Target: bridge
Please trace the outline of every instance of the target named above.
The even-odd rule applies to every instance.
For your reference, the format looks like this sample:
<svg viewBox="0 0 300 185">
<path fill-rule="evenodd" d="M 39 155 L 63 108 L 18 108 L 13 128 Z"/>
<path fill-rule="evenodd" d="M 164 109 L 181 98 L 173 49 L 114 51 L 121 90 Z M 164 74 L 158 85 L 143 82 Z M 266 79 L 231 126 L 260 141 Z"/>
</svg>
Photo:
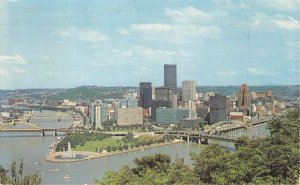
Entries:
<svg viewBox="0 0 300 185">
<path fill-rule="evenodd" d="M 70 132 L 71 128 L 24 128 L 26 129 L 22 128 L 3 128 L 5 129 L 0 129 L 0 132 L 26 132 L 24 133 L 32 132 L 36 132 L 41 134 L 41 136 L 45 136 L 45 133 L 48 132 L 52 132 L 53 137 L 54 136 L 58 136 L 57 135 L 58 132 L 62 132 L 66 134 L 66 133 Z"/>
<path fill-rule="evenodd" d="M 41 133 L 41 136 L 45 136 L 46 131 L 47 132 L 52 132 L 53 136 L 57 136 L 57 133 L 60 132 L 66 133 L 72 131 L 72 126 L 67 128 L 43 128 L 34 123 L 30 122 L 30 120 L 35 119 L 35 115 L 33 115 L 33 111 L 30 112 L 22 114 L 16 118 L 5 120 L 0 125 L 0 132 L 26 132 L 24 133 L 32 132 L 36 132 Z M 38 120 L 38 122 L 40 122 L 47 121 L 45 122 L 57 121 L 56 119 L 58 115 L 58 120 L 59 122 L 61 118 L 61 115 L 60 111 L 57 112 L 59 113 L 47 113 L 45 114 L 41 113 L 37 116 Z M 66 118 L 67 119 L 73 120 L 72 119 L 76 120 L 77 116 L 71 113 L 65 113 L 65 112 L 61 114 L 65 114 L 69 114 L 69 116 L 73 116 L 74 117 Z M 15 128 L 13 127 L 17 125 L 25 125 L 30 127 L 28 128 Z"/>
<path fill-rule="evenodd" d="M 208 139 L 220 141 L 229 142 L 235 142 L 239 139 L 232 137 L 219 135 L 211 134 L 206 134 L 202 132 L 188 131 L 159 131 L 157 132 L 153 132 L 156 134 L 168 135 L 172 135 L 178 138 L 188 141 L 192 141 L 203 144 L 208 144 Z"/>
<path fill-rule="evenodd" d="M 258 120 L 246 123 L 244 122 L 236 121 L 232 120 L 219 122 L 212 125 L 209 125 L 210 128 L 207 128 L 207 130 L 205 130 L 205 133 L 218 134 L 226 133 L 227 132 L 231 132 L 236 130 L 247 129 L 251 128 L 254 126 L 258 125 L 263 124 L 271 120 L 273 118 L 265 118 L 267 119 Z"/>
</svg>

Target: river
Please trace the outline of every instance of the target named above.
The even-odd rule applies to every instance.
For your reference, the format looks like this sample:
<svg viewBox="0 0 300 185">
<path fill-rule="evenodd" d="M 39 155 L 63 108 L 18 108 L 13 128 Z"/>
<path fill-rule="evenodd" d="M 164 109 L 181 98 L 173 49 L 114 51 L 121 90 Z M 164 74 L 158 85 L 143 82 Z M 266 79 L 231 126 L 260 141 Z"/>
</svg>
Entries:
<svg viewBox="0 0 300 185">
<path fill-rule="evenodd" d="M 193 165 L 189 157 L 190 152 L 200 153 L 199 152 L 208 146 L 190 142 L 191 143 L 186 142 L 159 147 L 147 149 L 143 151 L 138 151 L 89 160 L 77 162 L 63 163 L 58 163 L 46 161 L 45 158 L 49 150 L 48 146 L 57 141 L 57 137 L 53 137 L 50 132 L 46 137 L 41 137 L 39 133 L 0 133 L 0 164 L 9 169 L 10 165 L 13 160 L 17 161 L 22 158 L 24 159 L 24 170 L 26 174 L 37 172 L 42 176 L 42 184 L 91 184 L 94 178 L 101 179 L 107 170 L 118 170 L 123 165 L 134 166 L 133 161 L 135 158 L 158 153 L 162 153 L 170 155 L 173 161 L 178 157 L 184 157 L 184 162 L 189 165 Z M 70 126 L 73 122 L 70 115 L 65 114 L 59 123 L 55 112 L 49 111 L 43 111 L 42 113 L 34 112 L 35 117 L 31 121 L 44 128 L 60 128 Z M 221 147 L 226 148 L 231 151 L 234 151 L 234 146 L 232 143 L 222 142 L 215 142 L 210 139 L 209 143 L 218 143 Z M 265 125 L 261 125 L 254 128 L 253 132 L 266 132 Z M 243 131 L 236 131 L 235 135 L 239 135 L 243 133 Z M 51 117 L 44 116 L 49 113 Z M 70 178 L 64 178 L 67 174 Z M 244 131 L 246 135 L 249 131 Z M 17 127 L 25 127 L 21 125 Z"/>
</svg>

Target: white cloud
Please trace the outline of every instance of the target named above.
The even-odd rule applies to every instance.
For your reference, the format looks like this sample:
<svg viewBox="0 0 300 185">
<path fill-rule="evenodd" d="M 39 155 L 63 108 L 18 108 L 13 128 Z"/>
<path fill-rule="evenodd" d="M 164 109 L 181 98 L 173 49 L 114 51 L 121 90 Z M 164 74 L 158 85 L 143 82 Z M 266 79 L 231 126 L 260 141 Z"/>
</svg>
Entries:
<svg viewBox="0 0 300 185">
<path fill-rule="evenodd" d="M 105 35 L 99 32 L 94 30 L 90 30 L 86 29 L 80 30 L 76 28 L 72 28 L 67 30 L 58 31 L 57 34 L 63 37 L 71 38 L 75 38 L 85 42 L 99 42 L 103 41 L 108 40 L 108 37 Z"/>
<path fill-rule="evenodd" d="M 130 26 L 130 30 L 136 31 L 139 32 L 164 32 L 168 33 L 166 32 L 171 32 L 173 28 L 173 26 L 169 24 L 160 23 L 156 23 L 152 24 L 151 23 L 147 24 L 134 24 Z"/>
<path fill-rule="evenodd" d="M 223 8 L 232 9 L 242 9 L 247 8 L 247 4 L 246 3 L 248 2 L 241 1 L 225 0 L 212 0 L 214 4 Z"/>
<path fill-rule="evenodd" d="M 277 28 L 289 31 L 299 31 L 300 29 L 300 22 L 294 18 L 290 16 L 286 17 L 285 15 L 279 14 L 274 16 L 270 16 L 266 14 L 260 13 L 258 13 L 251 17 L 251 21 L 250 25 L 254 27 L 262 27 L 273 28 Z"/>
<path fill-rule="evenodd" d="M 251 74 L 257 76 L 264 76 L 273 75 L 273 74 L 272 72 L 265 69 L 257 68 L 246 68 L 246 71 Z"/>
<path fill-rule="evenodd" d="M 8 63 L 19 64 L 23 64 L 27 63 L 25 59 L 22 56 L 18 55 L 10 55 L 12 56 L 6 55 L 0 55 L 0 64 L 3 63 Z"/>
<path fill-rule="evenodd" d="M 114 49 L 113 48 L 112 53 L 118 56 L 125 57 L 141 57 L 145 59 L 154 59 L 158 60 L 163 59 L 161 60 L 171 59 L 186 58 L 190 56 L 183 50 L 173 50 L 159 49 L 149 48 L 142 46 L 135 46 L 133 47 L 132 47 L 128 50 L 120 50 Z"/>
<path fill-rule="evenodd" d="M 272 20 L 272 22 L 276 24 L 278 27 L 282 29 L 291 31 L 296 30 L 300 30 L 300 22 L 292 17 L 288 16 L 290 17 L 285 18 L 287 19 L 282 19 Z"/>
<path fill-rule="evenodd" d="M 183 50 L 165 50 L 149 48 L 141 47 L 139 48 L 138 48 L 136 52 L 141 55 L 148 58 L 184 58 L 188 57 L 188 54 Z"/>
<path fill-rule="evenodd" d="M 125 29 L 120 29 L 119 32 L 123 35 L 128 35 L 129 33 L 129 31 Z"/>
<path fill-rule="evenodd" d="M 218 38 L 221 33 L 221 29 L 217 26 L 204 26 L 193 24 L 183 25 L 179 25 L 175 24 L 175 25 L 159 23 L 154 23 L 156 24 L 135 24 L 130 26 L 129 30 L 132 32 L 137 34 L 146 40 L 150 40 L 167 41 L 177 43 L 182 43 L 187 41 L 191 41 L 198 38 Z"/>
<path fill-rule="evenodd" d="M 124 35 L 135 35 L 149 41 L 165 41 L 174 43 L 178 43 L 195 42 L 199 39 L 204 38 L 214 39 L 219 37 L 221 33 L 220 27 L 211 24 L 213 19 L 217 16 L 221 15 L 225 16 L 225 12 L 216 12 L 212 13 L 201 10 L 191 6 L 180 9 L 165 8 L 165 15 L 171 19 L 171 22 L 167 23 L 162 23 L 158 22 L 154 23 L 146 23 L 134 24 L 130 25 L 127 29 L 121 28 L 120 33 Z"/>
<path fill-rule="evenodd" d="M 0 76 L 4 76 L 8 75 L 8 72 L 5 70 L 0 68 Z"/>
<path fill-rule="evenodd" d="M 193 7 L 191 6 L 180 9 L 173 9 L 167 8 L 165 11 L 166 15 L 171 18 L 176 22 L 183 23 L 190 23 L 196 21 L 206 21 L 211 19 L 212 17 L 213 16 L 209 13 Z"/>
<path fill-rule="evenodd" d="M 299 10 L 300 0 L 272 0 L 271 2 L 269 1 L 261 1 L 261 2 L 263 6 L 271 8 L 276 10 L 287 11 Z"/>
<path fill-rule="evenodd" d="M 291 11 L 298 10 L 299 8 L 300 0 L 271 0 L 273 1 L 267 0 L 246 0 L 242 1 L 230 0 L 212 0 L 214 4 L 223 8 L 234 9 L 246 9 L 248 5 L 249 10 L 250 9 L 253 7 L 264 7 L 275 10 L 284 11 Z"/>
</svg>

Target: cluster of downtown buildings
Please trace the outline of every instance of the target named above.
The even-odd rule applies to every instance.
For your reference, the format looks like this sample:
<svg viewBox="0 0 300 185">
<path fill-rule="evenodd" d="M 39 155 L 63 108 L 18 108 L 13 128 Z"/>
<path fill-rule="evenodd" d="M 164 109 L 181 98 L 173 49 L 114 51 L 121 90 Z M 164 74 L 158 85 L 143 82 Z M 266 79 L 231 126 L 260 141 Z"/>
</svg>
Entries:
<svg viewBox="0 0 300 185">
<path fill-rule="evenodd" d="M 83 109 L 84 114 L 88 116 L 89 123 L 97 128 L 103 129 L 105 123 L 109 121 L 116 122 L 117 126 L 138 125 L 142 125 L 145 121 L 149 121 L 159 125 L 166 126 L 176 125 L 182 128 L 197 128 L 202 124 L 210 124 L 230 120 L 237 120 L 243 122 L 247 122 L 255 119 L 259 119 L 259 116 L 263 116 L 280 113 L 284 108 L 284 104 L 278 102 L 272 94 L 271 90 L 264 92 L 250 92 L 249 87 L 245 84 L 241 85 L 236 94 L 232 94 L 227 96 L 214 92 L 200 93 L 196 93 L 196 82 L 192 80 L 182 81 L 182 88 L 177 88 L 177 66 L 170 64 L 164 64 L 164 86 L 160 87 L 152 87 L 152 82 L 140 82 L 139 91 L 125 92 L 123 99 L 113 100 L 98 100 Z"/>
<path fill-rule="evenodd" d="M 134 89 L 128 90 L 123 94 L 123 98 L 119 99 L 106 99 L 80 103 L 65 100 L 59 104 L 59 106 L 72 107 L 81 113 L 86 118 L 84 123 L 96 128 L 103 129 L 107 123 L 113 123 L 119 126 L 138 125 L 142 125 L 145 121 L 164 126 L 169 126 L 176 125 L 182 128 L 197 128 L 201 125 L 210 124 L 231 120 L 236 120 L 242 122 L 248 122 L 254 119 L 258 119 L 262 116 L 271 115 L 279 113 L 285 108 L 284 102 L 277 101 L 271 90 L 263 92 L 251 92 L 249 88 L 246 84 L 241 85 L 235 93 L 226 96 L 215 92 L 196 92 L 196 82 L 192 80 L 183 81 L 181 88 L 177 88 L 177 66 L 170 64 L 164 64 L 164 85 L 160 87 L 152 87 L 152 82 L 140 82 L 139 90 Z M 9 104 L 22 103 L 21 99 L 9 99 Z"/>
</svg>

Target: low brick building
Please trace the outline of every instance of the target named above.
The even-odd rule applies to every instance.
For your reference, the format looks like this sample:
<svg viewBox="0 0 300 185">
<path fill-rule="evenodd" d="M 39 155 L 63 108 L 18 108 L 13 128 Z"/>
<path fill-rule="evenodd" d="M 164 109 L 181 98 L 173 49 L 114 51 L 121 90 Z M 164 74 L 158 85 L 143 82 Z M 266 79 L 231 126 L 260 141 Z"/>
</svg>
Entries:
<svg viewBox="0 0 300 185">
<path fill-rule="evenodd" d="M 142 125 L 143 123 L 143 108 L 139 107 L 140 108 L 120 108 L 118 111 L 117 121 L 117 125 L 121 126 L 130 125 Z"/>
</svg>

